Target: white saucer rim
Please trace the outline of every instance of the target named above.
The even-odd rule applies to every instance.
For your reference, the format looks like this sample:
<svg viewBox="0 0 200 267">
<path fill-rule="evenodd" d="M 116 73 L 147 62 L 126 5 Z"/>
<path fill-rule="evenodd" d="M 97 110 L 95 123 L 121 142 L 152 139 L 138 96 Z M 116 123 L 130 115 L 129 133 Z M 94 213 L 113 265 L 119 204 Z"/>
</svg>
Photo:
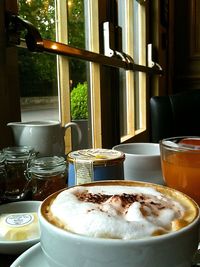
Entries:
<svg viewBox="0 0 200 267">
<path fill-rule="evenodd" d="M 20 265 L 23 260 L 28 257 L 29 257 L 29 255 L 35 252 L 39 254 L 37 255 L 40 256 L 41 254 L 42 258 L 44 256 L 42 250 L 40 242 L 37 243 L 28 249 L 19 256 L 10 266 L 11 267 L 19 267 L 22 265 Z M 46 267 L 49 265 L 46 263 L 48 265 L 44 266 L 41 267 Z M 200 242 L 199 244 L 199 250 L 200 248 Z M 27 266 L 22 266 L 24 267 L 29 267 Z"/>
<path fill-rule="evenodd" d="M 40 242 L 39 242 L 35 244 L 28 249 L 20 255 L 19 256 L 11 265 L 10 267 L 15 267 L 22 266 L 20 265 L 22 261 L 23 260 L 28 257 L 28 256 L 34 252 L 38 252 L 39 254 L 43 252 L 42 251 L 41 247 Z M 44 265 L 43 267 L 45 267 Z"/>
</svg>

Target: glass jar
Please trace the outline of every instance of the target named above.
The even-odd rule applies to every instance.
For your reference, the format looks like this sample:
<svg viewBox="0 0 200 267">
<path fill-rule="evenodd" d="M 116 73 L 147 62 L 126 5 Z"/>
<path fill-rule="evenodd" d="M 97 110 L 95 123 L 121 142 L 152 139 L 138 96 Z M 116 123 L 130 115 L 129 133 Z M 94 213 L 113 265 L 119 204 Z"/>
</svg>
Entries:
<svg viewBox="0 0 200 267">
<path fill-rule="evenodd" d="M 1 202 L 4 198 L 5 190 L 6 177 L 5 162 L 5 157 L 3 152 L 1 150 L 0 153 L 0 204 Z"/>
<path fill-rule="evenodd" d="M 46 197 L 55 192 L 66 187 L 67 171 L 67 166 L 64 158 L 62 157 L 54 156 L 52 157 L 48 157 L 36 158 L 31 161 L 29 165 L 28 172 L 28 176 L 31 181 L 32 189 L 32 199 L 35 200 L 44 200 Z"/>
<path fill-rule="evenodd" d="M 31 147 L 26 146 L 23 146 L 19 147 L 7 147 L 3 149 L 3 151 L 5 158 L 5 168 L 7 177 L 6 180 L 6 187 L 5 194 L 7 199 L 12 198 L 12 200 L 23 198 L 25 193 L 28 189 L 29 182 L 28 184 L 27 178 L 25 174 L 28 164 L 36 155 L 33 148 Z"/>
</svg>

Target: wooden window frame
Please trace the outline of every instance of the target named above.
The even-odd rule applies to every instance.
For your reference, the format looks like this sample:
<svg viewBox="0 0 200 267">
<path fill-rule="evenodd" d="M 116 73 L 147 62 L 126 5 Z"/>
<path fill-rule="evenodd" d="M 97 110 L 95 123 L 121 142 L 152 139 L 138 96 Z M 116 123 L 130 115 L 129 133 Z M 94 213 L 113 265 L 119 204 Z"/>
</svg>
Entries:
<svg viewBox="0 0 200 267">
<path fill-rule="evenodd" d="M 114 57 L 108 57 L 102 54 L 97 44 L 98 43 L 99 35 L 98 23 L 96 19 L 98 16 L 98 11 L 96 1 L 87 0 L 86 5 L 91 7 L 92 12 L 88 12 L 90 16 L 90 22 L 88 25 L 89 33 L 94 37 L 92 42 L 87 46 L 90 51 L 68 46 L 66 43 L 63 43 L 63 34 L 66 35 L 66 30 L 64 34 L 60 28 L 59 30 L 60 34 L 58 38 L 59 42 L 53 42 L 50 40 L 43 39 L 42 42 L 35 43 L 36 47 L 36 50 L 52 53 L 59 55 L 58 64 L 63 70 L 65 67 L 65 74 L 61 71 L 59 72 L 60 80 L 60 94 L 59 96 L 61 105 L 60 106 L 60 119 L 63 124 L 70 121 L 70 114 L 66 111 L 70 101 L 69 96 L 69 86 L 66 91 L 66 85 L 68 82 L 68 78 L 66 75 L 66 70 L 68 67 L 68 63 L 67 56 L 71 57 L 80 58 L 90 62 L 90 72 L 91 76 L 90 81 L 90 97 L 93 101 L 90 107 L 91 113 L 96 115 L 91 116 L 91 124 L 93 129 L 92 136 L 92 147 L 100 147 L 107 144 L 102 143 L 102 136 L 105 134 L 102 129 L 102 97 L 101 93 L 102 87 L 102 83 L 100 83 L 101 75 L 102 71 L 101 70 L 102 66 L 114 67 L 115 69 L 120 68 L 127 70 L 127 74 L 128 88 L 131 88 L 134 80 L 133 76 L 133 72 L 138 71 L 142 73 L 140 76 L 152 74 L 161 74 L 160 70 L 154 69 L 143 64 L 139 65 L 131 62 L 124 61 Z M 139 111 L 143 113 L 140 129 L 134 132 L 134 113 L 132 113 L 134 96 L 132 91 L 128 89 L 127 97 L 128 101 L 127 112 L 132 115 L 128 117 L 128 135 L 123 139 L 122 137 L 121 142 L 129 140 L 136 134 L 145 131 L 146 119 L 146 106 L 141 104 L 141 110 Z M 70 135 L 66 140 L 67 145 L 66 150 L 70 150 Z M 141 99 L 146 99 L 145 90 L 141 92 Z M 94 21 L 92 19 L 92 13 L 96 13 Z M 128 42 L 130 43 L 132 37 L 128 36 Z M 21 45 L 26 47 L 27 43 L 22 42 Z M 129 0 L 127 5 L 131 5 L 131 1 Z M 131 49 L 127 47 L 127 53 Z M 140 7 L 144 10 L 143 6 Z M 65 90 L 63 89 L 65 84 Z M 145 87 L 145 82 L 143 82 Z"/>
</svg>

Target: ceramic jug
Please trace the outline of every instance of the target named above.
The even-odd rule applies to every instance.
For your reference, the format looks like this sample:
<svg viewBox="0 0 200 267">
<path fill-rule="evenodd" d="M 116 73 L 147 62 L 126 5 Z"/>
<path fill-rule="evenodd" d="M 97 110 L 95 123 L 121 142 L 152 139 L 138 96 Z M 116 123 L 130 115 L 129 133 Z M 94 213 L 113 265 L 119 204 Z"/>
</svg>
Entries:
<svg viewBox="0 0 200 267">
<path fill-rule="evenodd" d="M 30 146 L 34 148 L 36 152 L 38 152 L 40 156 L 65 156 L 65 147 L 64 138 L 66 130 L 70 127 L 74 127 L 77 131 L 78 135 L 78 142 L 80 142 L 82 137 L 82 133 L 77 123 L 71 122 L 67 123 L 63 128 L 59 121 L 32 121 L 28 122 L 10 122 L 6 125 L 11 127 L 14 135 L 15 146 Z"/>
</svg>

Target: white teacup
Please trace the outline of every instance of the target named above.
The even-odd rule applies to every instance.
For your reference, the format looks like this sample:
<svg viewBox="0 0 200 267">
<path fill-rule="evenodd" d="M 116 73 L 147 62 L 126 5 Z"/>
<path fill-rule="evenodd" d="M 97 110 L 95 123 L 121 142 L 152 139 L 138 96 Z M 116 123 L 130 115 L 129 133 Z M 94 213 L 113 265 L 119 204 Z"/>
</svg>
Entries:
<svg viewBox="0 0 200 267">
<path fill-rule="evenodd" d="M 102 238 L 94 236 L 89 236 L 72 232 L 67 230 L 68 225 L 52 215 L 51 210 L 51 206 L 55 199 L 61 192 L 55 193 L 43 201 L 39 213 L 39 217 L 41 233 L 41 246 L 45 257 L 50 267 L 138 267 L 190 267 L 194 253 L 197 249 L 198 245 L 199 217 L 199 209 L 195 202 L 185 195 L 172 189 L 159 185 L 123 180 L 125 181 L 104 181 L 81 185 L 82 188 L 86 186 L 85 191 L 87 193 L 87 186 L 93 187 L 98 186 L 120 186 L 125 187 L 124 192 L 125 197 L 131 198 L 131 194 L 126 187 L 133 187 L 139 190 L 138 187 L 145 188 L 141 190 L 155 190 L 165 196 L 178 202 L 181 206 L 183 205 L 185 211 L 180 219 L 173 220 L 178 226 L 178 230 L 173 230 L 168 233 L 162 234 L 158 232 L 156 236 L 152 235 L 134 239 L 126 239 L 115 237 L 107 237 L 108 234 Z M 61 200 L 60 198 L 56 209 L 63 217 L 70 216 L 75 220 L 73 226 L 75 228 L 79 224 L 82 230 L 83 225 L 88 228 L 87 219 L 90 212 L 94 209 L 88 209 L 88 214 L 81 215 L 76 220 L 77 210 L 75 213 L 73 207 L 69 209 L 71 213 L 66 214 L 65 206 L 62 206 L 63 203 L 69 203 L 70 198 Z M 100 229 L 102 229 L 102 220 L 100 215 L 94 223 Z M 124 223 L 117 219 L 117 229 L 125 229 L 118 224 Z M 66 191 L 78 188 L 76 187 L 67 189 L 62 192 L 65 196 Z M 96 194 L 95 202 L 99 204 L 98 196 L 104 196 Z M 108 227 L 108 219 L 103 222 Z M 83 224 L 83 216 L 87 217 Z M 116 190 L 114 189 L 114 195 L 116 196 Z M 105 212 L 104 208 L 99 211 Z M 141 222 L 138 226 L 141 228 Z M 142 201 L 145 201 L 143 196 Z"/>
<path fill-rule="evenodd" d="M 113 147 L 113 149 L 123 152 L 125 154 L 124 169 L 124 179 L 126 180 L 130 180 L 150 182 L 160 184 L 164 184 L 164 182 L 162 176 L 160 153 L 160 151 L 159 144 L 155 143 L 128 143 L 124 144 L 120 144 Z"/>
</svg>

